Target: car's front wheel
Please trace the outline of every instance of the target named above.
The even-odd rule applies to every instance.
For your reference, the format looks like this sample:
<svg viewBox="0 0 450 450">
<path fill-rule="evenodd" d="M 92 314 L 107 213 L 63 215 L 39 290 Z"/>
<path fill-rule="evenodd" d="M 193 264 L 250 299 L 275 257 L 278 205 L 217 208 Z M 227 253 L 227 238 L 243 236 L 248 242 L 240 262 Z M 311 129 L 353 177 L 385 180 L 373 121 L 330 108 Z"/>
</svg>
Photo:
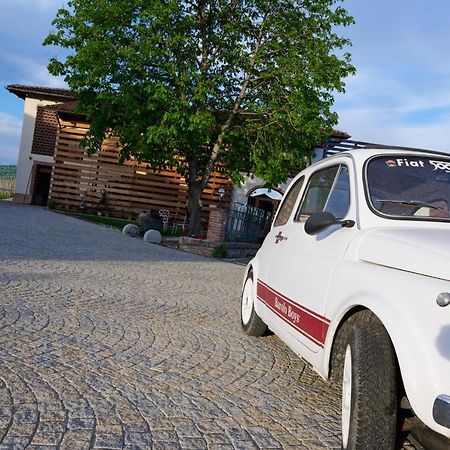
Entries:
<svg viewBox="0 0 450 450">
<path fill-rule="evenodd" d="M 389 336 L 380 322 L 362 322 L 355 323 L 350 331 L 345 351 L 342 381 L 342 448 L 346 450 L 359 450 L 371 448 L 379 450 L 390 450 L 395 448 L 397 416 L 397 371 L 395 354 Z"/>
<path fill-rule="evenodd" d="M 254 284 L 252 272 L 251 271 L 248 275 L 243 288 L 241 300 L 241 325 L 246 334 L 253 336 L 261 336 L 267 331 L 267 326 L 257 314 L 254 307 Z"/>
</svg>

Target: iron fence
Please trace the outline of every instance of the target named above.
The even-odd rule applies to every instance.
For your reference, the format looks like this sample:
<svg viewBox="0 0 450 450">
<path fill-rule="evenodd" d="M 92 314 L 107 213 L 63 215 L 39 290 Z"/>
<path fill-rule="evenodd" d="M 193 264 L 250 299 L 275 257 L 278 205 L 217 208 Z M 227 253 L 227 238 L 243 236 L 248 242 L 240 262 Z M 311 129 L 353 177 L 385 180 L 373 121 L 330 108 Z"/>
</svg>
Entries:
<svg viewBox="0 0 450 450">
<path fill-rule="evenodd" d="M 269 231 L 273 216 L 273 212 L 267 211 L 250 206 L 237 203 L 233 203 L 230 210 L 225 237 L 225 241 L 232 242 L 261 243 Z"/>
</svg>

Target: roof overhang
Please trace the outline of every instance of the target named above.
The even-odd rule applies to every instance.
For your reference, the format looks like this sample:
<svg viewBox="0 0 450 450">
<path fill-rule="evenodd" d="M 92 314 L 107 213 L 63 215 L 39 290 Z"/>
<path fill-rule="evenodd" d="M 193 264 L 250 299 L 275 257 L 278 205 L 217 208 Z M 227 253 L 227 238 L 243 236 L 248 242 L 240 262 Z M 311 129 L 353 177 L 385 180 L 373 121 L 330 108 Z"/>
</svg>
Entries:
<svg viewBox="0 0 450 450">
<path fill-rule="evenodd" d="M 42 100 L 55 101 L 61 102 L 62 101 L 70 101 L 75 99 L 74 93 L 68 89 L 53 88 L 34 86 L 29 86 L 16 84 L 12 84 L 12 85 L 5 86 L 7 90 L 22 99 L 31 98 Z"/>
</svg>

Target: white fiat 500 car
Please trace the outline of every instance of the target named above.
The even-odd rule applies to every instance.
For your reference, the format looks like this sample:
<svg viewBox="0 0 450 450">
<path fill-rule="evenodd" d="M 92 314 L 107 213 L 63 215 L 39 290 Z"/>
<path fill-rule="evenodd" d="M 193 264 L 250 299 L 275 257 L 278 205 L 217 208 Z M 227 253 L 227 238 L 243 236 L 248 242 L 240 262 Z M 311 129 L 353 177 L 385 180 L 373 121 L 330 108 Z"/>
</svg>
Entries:
<svg viewBox="0 0 450 450">
<path fill-rule="evenodd" d="M 409 407 L 418 418 L 450 445 L 450 156 L 434 152 L 365 149 L 347 152 L 325 159 L 301 172 L 290 184 L 277 211 L 272 227 L 261 248 L 246 269 L 241 306 L 241 323 L 246 334 L 262 336 L 268 327 L 325 379 L 335 374 L 342 385 L 342 448 L 347 449 L 391 449 L 395 447 L 396 431 L 399 426 L 399 408 Z"/>
</svg>

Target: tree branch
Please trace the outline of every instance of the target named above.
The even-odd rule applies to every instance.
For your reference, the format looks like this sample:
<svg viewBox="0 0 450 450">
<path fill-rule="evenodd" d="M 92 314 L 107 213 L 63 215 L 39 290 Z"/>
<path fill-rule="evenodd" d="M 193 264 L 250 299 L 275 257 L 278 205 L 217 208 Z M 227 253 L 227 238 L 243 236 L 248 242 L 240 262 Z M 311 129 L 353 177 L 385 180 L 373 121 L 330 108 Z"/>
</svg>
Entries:
<svg viewBox="0 0 450 450">
<path fill-rule="evenodd" d="M 202 189 L 206 186 L 218 157 L 220 150 L 222 147 L 226 134 L 238 112 L 243 101 L 247 93 L 247 89 L 254 75 L 253 73 L 253 69 L 255 65 L 257 56 L 262 46 L 265 25 L 269 16 L 272 3 L 270 0 L 266 14 L 261 22 L 255 47 L 250 62 L 247 74 L 244 80 L 231 112 L 222 126 L 218 137 L 215 143 L 208 163 L 203 174 L 201 182 Z"/>
</svg>

